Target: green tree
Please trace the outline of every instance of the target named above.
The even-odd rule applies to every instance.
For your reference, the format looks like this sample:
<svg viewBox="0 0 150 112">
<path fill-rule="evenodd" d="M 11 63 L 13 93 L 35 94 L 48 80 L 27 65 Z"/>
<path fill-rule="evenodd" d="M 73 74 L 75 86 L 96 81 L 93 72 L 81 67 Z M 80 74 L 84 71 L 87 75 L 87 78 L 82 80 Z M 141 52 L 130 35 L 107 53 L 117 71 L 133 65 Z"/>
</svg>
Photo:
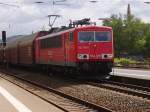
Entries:
<svg viewBox="0 0 150 112">
<path fill-rule="evenodd" d="M 112 15 L 111 18 L 112 20 L 110 21 L 106 21 L 108 20 L 103 21 L 103 25 L 106 26 L 111 26 L 113 29 L 114 33 L 115 47 L 116 55 L 119 55 L 123 53 L 134 54 L 142 54 L 142 55 L 146 54 L 148 55 L 147 51 L 148 53 L 150 49 L 150 30 L 150 25 L 142 22 L 140 19 L 136 18 L 133 15 L 127 16 L 125 14 L 124 18 L 120 13 L 118 17 L 118 15 Z"/>
</svg>

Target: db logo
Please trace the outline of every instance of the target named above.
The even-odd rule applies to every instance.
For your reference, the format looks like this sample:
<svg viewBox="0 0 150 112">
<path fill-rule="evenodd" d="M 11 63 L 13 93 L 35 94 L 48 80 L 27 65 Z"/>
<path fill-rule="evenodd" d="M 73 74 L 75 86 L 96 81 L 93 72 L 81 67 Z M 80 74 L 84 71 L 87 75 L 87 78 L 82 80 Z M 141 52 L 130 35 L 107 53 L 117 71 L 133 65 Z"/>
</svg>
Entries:
<svg viewBox="0 0 150 112">
<path fill-rule="evenodd" d="M 98 55 L 94 54 L 96 55 L 92 54 L 91 53 L 90 58 L 100 58 L 100 55 Z"/>
</svg>

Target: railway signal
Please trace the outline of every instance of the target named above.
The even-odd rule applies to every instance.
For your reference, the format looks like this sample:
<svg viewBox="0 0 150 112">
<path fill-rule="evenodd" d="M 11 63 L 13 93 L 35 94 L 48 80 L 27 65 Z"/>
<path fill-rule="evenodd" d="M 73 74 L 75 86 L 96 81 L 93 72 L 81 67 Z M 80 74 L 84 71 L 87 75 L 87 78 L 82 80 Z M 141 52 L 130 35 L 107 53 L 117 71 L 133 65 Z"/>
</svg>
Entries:
<svg viewBox="0 0 150 112">
<path fill-rule="evenodd" d="M 2 39 L 3 47 L 7 46 L 6 45 L 6 31 L 2 31 Z"/>
</svg>

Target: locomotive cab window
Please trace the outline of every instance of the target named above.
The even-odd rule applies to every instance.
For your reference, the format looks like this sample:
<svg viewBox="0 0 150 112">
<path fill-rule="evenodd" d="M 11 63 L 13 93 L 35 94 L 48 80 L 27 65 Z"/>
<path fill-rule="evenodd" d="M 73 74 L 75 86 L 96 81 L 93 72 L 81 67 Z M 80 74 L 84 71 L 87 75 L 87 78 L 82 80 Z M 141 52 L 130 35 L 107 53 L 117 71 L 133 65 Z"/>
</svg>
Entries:
<svg viewBox="0 0 150 112">
<path fill-rule="evenodd" d="M 79 42 L 89 42 L 94 41 L 94 32 L 79 32 L 78 34 L 78 38 Z"/>
<path fill-rule="evenodd" d="M 79 32 L 78 35 L 78 41 L 81 42 L 104 42 L 111 41 L 111 32 L 106 32 L 94 31 L 92 32 Z"/>
<path fill-rule="evenodd" d="M 95 32 L 95 41 L 111 41 L 111 33 L 109 32 Z"/>
<path fill-rule="evenodd" d="M 70 32 L 69 35 L 69 41 L 73 42 L 73 32 Z"/>
</svg>

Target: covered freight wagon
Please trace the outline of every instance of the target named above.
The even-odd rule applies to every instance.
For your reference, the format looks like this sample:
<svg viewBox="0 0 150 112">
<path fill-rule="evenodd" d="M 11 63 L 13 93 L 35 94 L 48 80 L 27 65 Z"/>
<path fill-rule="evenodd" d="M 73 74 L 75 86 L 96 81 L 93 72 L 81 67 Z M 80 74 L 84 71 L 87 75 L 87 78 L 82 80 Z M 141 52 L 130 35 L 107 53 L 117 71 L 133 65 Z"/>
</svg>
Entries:
<svg viewBox="0 0 150 112">
<path fill-rule="evenodd" d="M 8 43 L 5 50 L 6 54 L 6 59 L 7 63 L 12 64 L 30 65 L 34 64 L 35 60 L 35 53 L 34 42 L 36 38 L 47 34 L 47 32 L 45 31 L 40 31 L 42 32 L 38 32 L 30 35 L 25 36 L 21 36 L 21 37 L 9 42 Z"/>
</svg>

